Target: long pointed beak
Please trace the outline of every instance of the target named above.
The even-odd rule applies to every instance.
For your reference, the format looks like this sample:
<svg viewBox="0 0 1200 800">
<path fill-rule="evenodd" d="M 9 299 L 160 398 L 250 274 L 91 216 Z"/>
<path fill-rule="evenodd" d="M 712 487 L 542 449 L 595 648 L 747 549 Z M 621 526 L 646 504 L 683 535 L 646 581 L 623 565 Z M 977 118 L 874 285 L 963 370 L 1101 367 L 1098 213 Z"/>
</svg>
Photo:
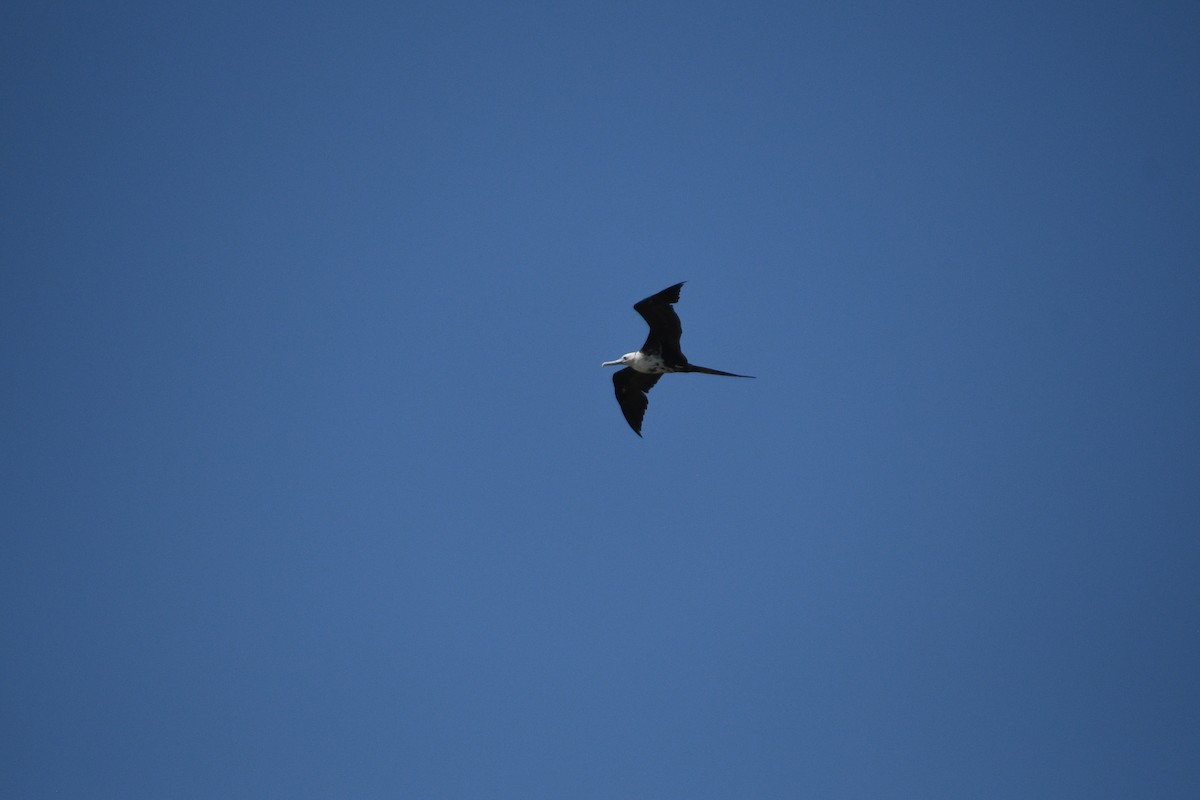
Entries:
<svg viewBox="0 0 1200 800">
<path fill-rule="evenodd" d="M 602 362 L 602 366 L 617 366 L 622 364 L 622 360 L 616 360 L 610 361 Z"/>
</svg>

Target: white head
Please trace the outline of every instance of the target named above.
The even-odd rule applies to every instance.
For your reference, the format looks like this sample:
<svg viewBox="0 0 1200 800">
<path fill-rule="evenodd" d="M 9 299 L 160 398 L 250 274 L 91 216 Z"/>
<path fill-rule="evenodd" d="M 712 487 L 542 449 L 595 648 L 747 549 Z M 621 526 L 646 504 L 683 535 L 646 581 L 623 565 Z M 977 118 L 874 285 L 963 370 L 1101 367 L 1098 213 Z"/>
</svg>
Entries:
<svg viewBox="0 0 1200 800">
<path fill-rule="evenodd" d="M 620 359 L 612 361 L 602 362 L 602 366 L 618 366 L 628 364 L 634 361 L 639 354 L 636 352 L 624 354 Z"/>
</svg>

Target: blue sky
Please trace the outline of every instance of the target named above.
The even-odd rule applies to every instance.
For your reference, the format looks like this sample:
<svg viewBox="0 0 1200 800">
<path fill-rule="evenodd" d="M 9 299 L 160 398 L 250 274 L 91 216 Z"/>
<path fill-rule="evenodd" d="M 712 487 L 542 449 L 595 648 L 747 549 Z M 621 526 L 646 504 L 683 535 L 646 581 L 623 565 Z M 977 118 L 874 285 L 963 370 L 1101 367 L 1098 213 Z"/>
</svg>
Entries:
<svg viewBox="0 0 1200 800">
<path fill-rule="evenodd" d="M 2 135 L 0 539 L 0 795 L 23 798 L 736 798 L 1194 798 L 1200 790 L 1200 543 L 1200 109 L 1200 11 L 1194 3 L 342 3 L 66 4 L 10 2 L 0 12 Z M 639 346 L 646 332 L 631 303 L 683 279 L 684 351 L 698 364 L 758 376 L 753 382 L 680 374 L 658 383 L 639 440 L 621 418 L 603 362 Z"/>
</svg>

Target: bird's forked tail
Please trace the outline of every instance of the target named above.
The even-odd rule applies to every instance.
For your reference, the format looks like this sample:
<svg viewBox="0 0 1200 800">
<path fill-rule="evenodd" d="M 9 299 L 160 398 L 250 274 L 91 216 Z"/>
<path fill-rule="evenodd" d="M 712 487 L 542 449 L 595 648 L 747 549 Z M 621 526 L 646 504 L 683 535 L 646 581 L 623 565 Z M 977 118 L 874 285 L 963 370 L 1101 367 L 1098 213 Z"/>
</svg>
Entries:
<svg viewBox="0 0 1200 800">
<path fill-rule="evenodd" d="M 699 366 L 690 363 L 685 369 L 679 369 L 676 371 L 685 372 L 695 372 L 707 374 L 733 377 L 752 378 L 756 376 L 743 375 L 727 372 Z"/>
</svg>

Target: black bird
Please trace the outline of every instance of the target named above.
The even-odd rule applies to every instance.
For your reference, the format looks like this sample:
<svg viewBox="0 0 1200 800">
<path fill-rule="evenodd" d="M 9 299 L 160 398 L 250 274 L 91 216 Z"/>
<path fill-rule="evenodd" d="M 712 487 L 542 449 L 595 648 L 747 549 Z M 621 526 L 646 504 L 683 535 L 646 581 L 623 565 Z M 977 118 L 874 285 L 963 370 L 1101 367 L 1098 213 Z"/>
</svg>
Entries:
<svg viewBox="0 0 1200 800">
<path fill-rule="evenodd" d="M 671 306 L 679 300 L 682 281 L 637 303 L 633 307 L 646 321 L 650 329 L 649 334 L 640 351 L 629 353 L 614 361 L 602 362 L 603 366 L 628 365 L 613 375 L 616 398 L 628 423 L 640 438 L 642 421 L 648 404 L 647 394 L 663 374 L 691 372 L 725 376 L 749 378 L 754 376 L 740 375 L 690 364 L 680 349 L 682 329 L 679 317 Z"/>
</svg>

